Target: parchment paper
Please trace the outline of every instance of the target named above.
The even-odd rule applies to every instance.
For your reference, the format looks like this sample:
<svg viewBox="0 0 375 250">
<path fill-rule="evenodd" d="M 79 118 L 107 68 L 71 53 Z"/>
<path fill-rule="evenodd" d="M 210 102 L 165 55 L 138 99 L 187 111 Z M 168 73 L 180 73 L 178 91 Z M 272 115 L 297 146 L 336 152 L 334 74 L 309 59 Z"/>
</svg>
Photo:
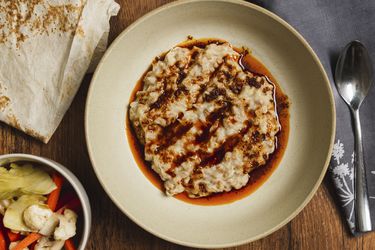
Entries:
<svg viewBox="0 0 375 250">
<path fill-rule="evenodd" d="M 93 58 L 96 59 L 91 66 L 93 70 L 107 44 L 110 17 L 116 15 L 120 6 L 112 0 L 0 0 L 0 120 L 22 131 L 47 143 L 58 126 L 70 105 Z M 96 50 L 99 44 L 100 49 Z M 94 57 L 94 53 L 98 52 Z"/>
</svg>

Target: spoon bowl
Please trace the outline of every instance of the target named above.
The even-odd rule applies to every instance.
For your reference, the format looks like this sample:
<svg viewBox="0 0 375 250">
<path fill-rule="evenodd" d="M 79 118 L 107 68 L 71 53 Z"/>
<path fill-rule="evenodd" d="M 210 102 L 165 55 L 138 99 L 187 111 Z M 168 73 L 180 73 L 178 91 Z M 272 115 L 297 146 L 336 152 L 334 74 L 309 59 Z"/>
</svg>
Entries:
<svg viewBox="0 0 375 250">
<path fill-rule="evenodd" d="M 335 78 L 336 85 L 339 93 L 346 103 L 351 107 L 355 109 L 358 109 L 367 95 L 372 84 L 373 80 L 373 73 L 370 60 L 369 55 L 365 46 L 361 42 L 357 41 L 353 41 L 345 47 L 340 56 L 336 67 Z"/>
</svg>

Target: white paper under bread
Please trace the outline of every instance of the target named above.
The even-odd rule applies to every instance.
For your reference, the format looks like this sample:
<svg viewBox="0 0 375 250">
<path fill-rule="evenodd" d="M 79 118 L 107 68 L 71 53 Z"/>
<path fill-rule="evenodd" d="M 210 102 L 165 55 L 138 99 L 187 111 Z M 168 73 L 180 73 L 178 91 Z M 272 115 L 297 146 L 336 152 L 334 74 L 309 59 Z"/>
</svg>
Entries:
<svg viewBox="0 0 375 250">
<path fill-rule="evenodd" d="M 90 64 L 94 53 L 100 41 L 106 43 L 109 27 L 109 20 L 111 16 L 116 15 L 120 6 L 112 0 L 13 0 L 11 1 L 0 1 L 0 120 L 18 129 L 47 143 L 58 126 L 71 103 Z"/>
</svg>

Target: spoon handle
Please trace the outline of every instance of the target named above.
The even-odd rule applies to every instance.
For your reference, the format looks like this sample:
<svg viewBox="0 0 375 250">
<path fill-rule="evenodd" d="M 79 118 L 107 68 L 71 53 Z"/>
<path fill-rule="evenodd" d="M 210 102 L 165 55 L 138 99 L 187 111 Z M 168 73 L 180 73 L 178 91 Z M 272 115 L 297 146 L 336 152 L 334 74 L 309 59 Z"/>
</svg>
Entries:
<svg viewBox="0 0 375 250">
<path fill-rule="evenodd" d="M 359 109 L 352 109 L 352 114 L 354 119 L 355 151 L 354 171 L 355 193 L 355 200 L 356 222 L 356 232 L 364 232 L 371 231 L 372 227 L 371 222 L 369 206 L 367 189 L 365 171 L 363 149 L 362 140 L 361 123 L 360 125 Z"/>
</svg>

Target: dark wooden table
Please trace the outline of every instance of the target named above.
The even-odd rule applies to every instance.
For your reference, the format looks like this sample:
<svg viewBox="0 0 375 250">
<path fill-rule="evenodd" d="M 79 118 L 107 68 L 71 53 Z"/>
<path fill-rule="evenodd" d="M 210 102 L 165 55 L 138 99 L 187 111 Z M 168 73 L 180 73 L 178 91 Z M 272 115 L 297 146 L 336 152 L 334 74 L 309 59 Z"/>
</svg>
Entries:
<svg viewBox="0 0 375 250">
<path fill-rule="evenodd" d="M 86 96 L 91 77 L 87 75 L 71 107 L 67 113 L 58 129 L 49 143 L 45 145 L 3 124 L 0 124 L 0 154 L 23 152 L 44 156 L 60 162 L 76 174 L 86 188 L 92 204 L 93 216 L 92 232 L 87 249 L 109 250 L 124 249 L 186 249 L 180 246 L 162 240 L 148 233 L 139 227 L 124 215 L 120 211 L 111 201 L 100 185 L 94 173 L 88 156 L 84 134 L 84 113 Z M 288 224 L 273 234 L 261 240 L 236 248 L 237 249 L 359 249 L 375 249 L 375 233 L 371 233 L 355 238 L 350 235 L 332 196 L 330 181 L 326 178 L 313 199 L 299 215 Z M 111 20 L 112 27 L 110 37 L 111 41 L 123 30 L 135 20 L 151 10 L 170 1 L 164 0 L 117 0 L 122 6 L 119 15 Z"/>
</svg>

